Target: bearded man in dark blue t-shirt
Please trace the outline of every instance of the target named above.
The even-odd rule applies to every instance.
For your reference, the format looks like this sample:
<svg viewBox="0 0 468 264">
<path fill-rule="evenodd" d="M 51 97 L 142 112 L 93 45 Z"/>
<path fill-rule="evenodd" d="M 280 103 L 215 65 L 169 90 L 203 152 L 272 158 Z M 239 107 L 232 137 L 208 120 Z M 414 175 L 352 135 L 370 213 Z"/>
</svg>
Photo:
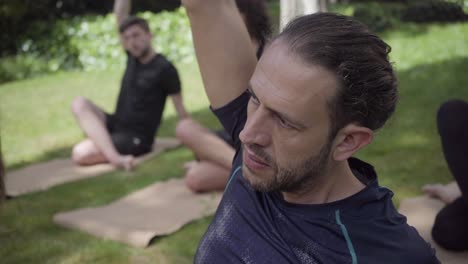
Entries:
<svg viewBox="0 0 468 264">
<path fill-rule="evenodd" d="M 114 165 L 128 170 L 132 168 L 134 157 L 145 154 L 151 150 L 154 142 L 154 138 L 162 119 L 166 98 L 171 95 L 179 118 L 188 117 L 182 102 L 180 82 L 177 70 L 163 55 L 157 53 L 152 46 L 152 35 L 147 22 L 141 18 L 129 16 L 131 0 L 115 0 L 114 9 L 122 45 L 127 55 L 126 69 L 122 80 L 116 108 L 114 114 L 109 114 L 89 100 L 83 97 L 76 97 L 72 104 L 72 110 L 80 126 L 85 133 L 87 138 L 74 146 L 72 153 L 73 160 L 80 165 L 91 165 L 99 163 L 108 162 Z"/>
<path fill-rule="evenodd" d="M 261 59 L 257 62 L 247 32 L 233 0 L 183 0 L 191 23 L 196 53 L 207 94 L 215 113 L 232 137 L 237 150 L 231 175 L 221 202 L 212 222 L 201 241 L 195 259 L 196 263 L 405 263 L 417 264 L 438 263 L 433 250 L 393 207 L 391 191 L 378 185 L 377 176 L 372 166 L 351 156 L 371 142 L 375 130 L 381 128 L 394 111 L 397 100 L 397 81 L 388 57 L 391 48 L 362 24 L 346 16 L 324 13 L 300 17 L 289 24 L 284 31 L 267 46 Z"/>
</svg>

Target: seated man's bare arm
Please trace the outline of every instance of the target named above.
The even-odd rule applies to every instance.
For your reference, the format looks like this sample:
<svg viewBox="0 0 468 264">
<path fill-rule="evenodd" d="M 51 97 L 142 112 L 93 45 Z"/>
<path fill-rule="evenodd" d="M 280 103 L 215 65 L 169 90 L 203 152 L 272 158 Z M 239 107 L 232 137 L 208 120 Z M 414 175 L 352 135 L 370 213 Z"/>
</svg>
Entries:
<svg viewBox="0 0 468 264">
<path fill-rule="evenodd" d="M 117 26 L 117 30 L 121 24 L 125 19 L 129 17 L 131 8 L 131 0 L 115 0 L 114 5 L 114 13 L 116 17 Z"/>
<path fill-rule="evenodd" d="M 247 29 L 238 10 L 234 0 L 183 0 L 182 3 L 186 8 L 190 20 L 196 54 L 206 92 L 212 107 L 217 108 L 221 107 L 233 100 L 245 91 L 256 64 L 255 52 L 252 46 Z"/>
<path fill-rule="evenodd" d="M 185 107 L 183 103 L 182 94 L 180 93 L 176 93 L 178 94 L 171 95 L 171 96 L 174 106 L 175 109 L 179 118 L 179 119 L 183 119 L 189 117 L 189 116 L 186 111 Z"/>
</svg>

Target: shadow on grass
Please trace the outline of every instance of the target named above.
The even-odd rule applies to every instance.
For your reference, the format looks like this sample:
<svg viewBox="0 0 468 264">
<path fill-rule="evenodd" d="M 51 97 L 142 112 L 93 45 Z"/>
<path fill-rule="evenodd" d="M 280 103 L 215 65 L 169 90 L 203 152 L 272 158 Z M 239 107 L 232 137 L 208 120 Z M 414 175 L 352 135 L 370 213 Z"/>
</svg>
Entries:
<svg viewBox="0 0 468 264">
<path fill-rule="evenodd" d="M 35 159 L 31 161 L 22 161 L 12 164 L 11 165 L 7 167 L 7 171 L 10 171 L 18 169 L 37 163 L 45 162 L 50 160 L 69 157 L 71 152 L 72 146 L 68 147 L 58 148 L 51 151 L 45 152 L 41 155 Z"/>
<path fill-rule="evenodd" d="M 424 24 L 419 24 L 407 22 L 399 22 L 390 29 L 386 31 L 382 32 L 381 31 L 378 35 L 384 39 L 388 37 L 393 36 L 397 33 L 404 37 L 415 37 L 421 35 L 426 34 L 431 25 L 430 23 Z M 437 23 L 433 23 L 439 25 L 443 25 L 445 24 Z M 448 22 L 447 25 L 449 25 Z"/>
</svg>

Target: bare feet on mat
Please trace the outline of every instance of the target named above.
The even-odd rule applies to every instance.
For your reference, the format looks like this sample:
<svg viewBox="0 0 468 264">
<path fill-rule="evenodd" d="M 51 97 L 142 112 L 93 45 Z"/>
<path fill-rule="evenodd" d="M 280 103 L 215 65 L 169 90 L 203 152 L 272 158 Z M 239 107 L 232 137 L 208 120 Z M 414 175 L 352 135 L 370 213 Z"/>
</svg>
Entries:
<svg viewBox="0 0 468 264">
<path fill-rule="evenodd" d="M 198 162 L 194 160 L 192 161 L 191 161 L 184 163 L 183 167 L 184 167 L 185 170 L 188 170 L 198 163 Z"/>
<path fill-rule="evenodd" d="M 445 203 L 452 203 L 453 201 L 461 196 L 461 192 L 459 187 L 456 182 L 452 182 L 450 183 L 445 185 L 441 184 L 431 184 L 425 185 L 422 189 L 424 193 L 433 198 L 435 198 L 439 199 Z"/>
</svg>

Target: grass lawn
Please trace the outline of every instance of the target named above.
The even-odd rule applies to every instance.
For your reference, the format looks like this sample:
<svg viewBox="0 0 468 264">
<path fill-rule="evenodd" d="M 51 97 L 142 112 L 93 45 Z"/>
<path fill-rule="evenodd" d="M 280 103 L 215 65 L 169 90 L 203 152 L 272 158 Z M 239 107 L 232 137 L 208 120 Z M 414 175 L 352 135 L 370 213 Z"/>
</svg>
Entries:
<svg viewBox="0 0 468 264">
<path fill-rule="evenodd" d="M 451 179 L 442 155 L 435 124 L 435 114 L 440 104 L 451 98 L 460 98 L 468 100 L 468 40 L 468 23 L 462 24 L 419 26 L 403 26 L 397 30 L 387 32 L 383 35 L 393 48 L 392 59 L 398 72 L 401 100 L 396 114 L 384 129 L 378 133 L 373 144 L 358 155 L 375 166 L 380 176 L 380 182 L 394 191 L 397 205 L 402 198 L 420 195 L 420 187 L 427 182 L 447 182 Z M 188 150 L 182 148 L 161 155 L 144 164 L 131 173 L 119 171 L 95 178 L 58 186 L 48 191 L 27 195 L 7 201 L 0 213 L 0 257 L 2 263 L 191 263 L 198 243 L 210 221 L 209 217 L 193 223 L 172 235 L 157 239 L 148 249 L 137 249 L 115 242 L 98 239 L 80 232 L 67 230 L 52 224 L 53 213 L 84 207 L 103 205 L 154 182 L 181 176 L 183 171 L 180 165 L 194 157 Z M 116 97 L 121 73 L 117 72 L 65 73 L 6 84 L 0 86 L 1 139 L 8 171 L 36 162 L 68 155 L 72 145 L 83 137 L 69 112 L 69 105 L 74 96 L 83 95 L 97 102 L 111 112 Z M 210 127 L 219 125 L 207 109 L 208 103 L 203 91 L 197 67 L 194 63 L 189 65 L 178 65 L 182 77 L 185 100 L 194 117 Z M 159 135 L 173 135 L 175 119 L 173 106 L 169 103 Z"/>
</svg>

